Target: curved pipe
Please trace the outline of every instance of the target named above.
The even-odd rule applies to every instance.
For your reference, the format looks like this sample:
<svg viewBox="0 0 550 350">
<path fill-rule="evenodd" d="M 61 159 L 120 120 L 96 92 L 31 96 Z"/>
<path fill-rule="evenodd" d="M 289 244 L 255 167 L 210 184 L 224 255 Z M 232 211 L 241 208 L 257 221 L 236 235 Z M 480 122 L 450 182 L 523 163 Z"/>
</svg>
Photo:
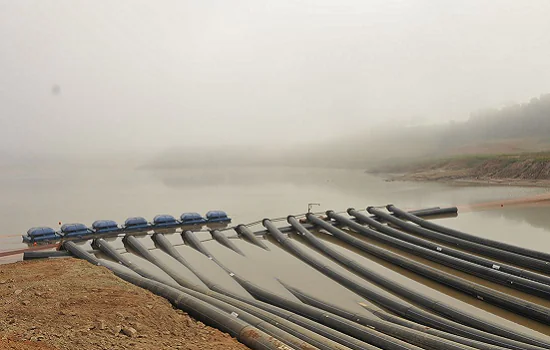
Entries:
<svg viewBox="0 0 550 350">
<path fill-rule="evenodd" d="M 377 347 L 366 343 L 363 340 L 367 339 L 375 344 L 381 343 L 390 347 L 392 342 L 391 337 L 384 338 L 378 332 L 364 327 L 358 328 L 354 323 L 347 320 L 341 320 L 337 322 L 325 315 L 321 315 L 315 308 L 308 308 L 306 304 L 299 307 L 291 301 L 285 298 L 273 294 L 238 276 L 211 255 L 200 240 L 197 239 L 193 232 L 190 232 L 185 235 L 191 240 L 198 250 L 210 258 L 226 271 L 244 288 L 251 294 L 261 300 L 270 304 L 304 316 L 293 315 L 293 322 L 299 321 L 299 324 L 305 327 L 311 327 L 311 320 L 315 321 L 320 323 L 315 331 L 328 338 L 352 349 L 378 349 Z M 289 305 L 297 307 L 289 310 Z M 391 347 L 387 349 L 399 349 Z"/>
<path fill-rule="evenodd" d="M 267 311 L 286 318 L 300 327 L 293 335 L 300 337 L 301 334 L 308 334 L 309 330 L 317 333 L 317 338 L 314 336 L 310 336 L 310 339 L 317 339 L 321 345 L 329 344 L 328 349 L 340 349 L 344 350 L 355 349 L 362 349 L 363 343 L 353 338 L 322 325 L 316 323 L 303 317 L 285 312 L 280 313 L 275 307 L 271 308 L 271 305 L 265 305 L 252 299 L 247 299 L 236 295 L 219 287 L 222 293 L 245 303 L 249 303 L 259 307 Z M 162 282 L 159 277 L 149 274 L 116 251 L 109 243 L 102 241 L 100 247 L 101 251 L 112 257 L 115 261 L 119 261 L 123 264 L 144 277 Z M 207 251 L 193 233 L 189 233 L 189 237 L 197 246 L 202 252 Z M 289 326 L 285 331 L 294 330 L 296 327 Z M 178 284 L 174 283 L 173 288 L 181 288 Z M 342 343 L 352 345 L 351 347 L 344 346 Z M 215 296 L 210 291 L 208 295 Z M 224 270 L 229 271 L 228 269 L 222 266 Z M 256 316 L 261 317 L 261 314 L 256 314 Z M 231 301 L 223 300 L 231 304 Z M 323 337 L 329 338 L 326 341 Z"/>
<path fill-rule="evenodd" d="M 452 248 L 442 247 L 437 244 L 395 229 L 388 226 L 373 222 L 374 220 L 368 219 L 362 214 L 350 208 L 348 211 L 350 215 L 356 216 L 359 222 L 366 223 L 380 232 L 387 233 L 390 237 L 383 241 L 389 244 L 412 254 L 478 277 L 530 294 L 546 298 L 550 298 L 550 285 L 531 280 L 502 271 L 501 266 L 502 264 L 464 252 Z M 394 225 L 400 226 L 404 228 L 405 224 L 413 225 L 392 217 L 390 222 L 387 214 L 371 209 L 374 214 Z M 477 264 L 478 261 L 486 261 L 485 265 Z M 484 266 L 490 263 L 491 267 Z M 402 221 L 398 224 L 396 221 Z"/>
<path fill-rule="evenodd" d="M 373 208 L 369 207 L 369 212 L 380 214 L 389 222 L 414 231 L 417 234 L 425 238 L 455 246 L 459 248 L 494 258 L 516 265 L 532 269 L 541 272 L 550 273 L 550 262 L 545 261 L 505 251 L 495 248 L 477 243 L 467 241 L 423 228 L 403 221 L 391 215 L 379 211 Z M 373 225 L 376 221 L 371 219 L 367 216 L 354 210 L 353 216 L 360 220 Z M 390 230 L 385 229 L 387 234 L 392 234 Z"/>
<path fill-rule="evenodd" d="M 545 324 L 550 324 L 550 309 L 532 302 L 518 298 L 465 279 L 458 277 L 446 272 L 398 255 L 394 253 L 393 261 L 399 261 L 399 265 L 414 272 L 482 300 L 513 312 L 527 317 Z M 426 257 L 434 252 L 429 250 L 367 228 L 354 222 L 354 225 L 352 229 L 361 228 L 358 232 L 368 237 L 376 239 L 397 247 L 405 247 L 419 255 L 426 254 Z M 439 256 L 442 262 L 450 259 L 455 259 L 454 262 L 458 267 L 459 259 L 450 257 L 446 260 L 444 255 Z M 469 264 L 470 269 L 476 268 L 476 265 L 468 262 L 463 262 L 462 265 Z M 383 225 L 377 225 L 386 232 L 389 231 L 387 226 Z M 477 265 L 478 272 L 485 268 Z M 349 213 L 358 214 L 356 211 L 352 210 Z M 346 219 L 340 216 L 339 220 Z M 463 270 L 469 272 L 473 270 Z M 526 287 L 526 282 L 522 284 Z"/>
<path fill-rule="evenodd" d="M 263 249 L 268 251 L 270 250 L 268 246 L 263 242 L 259 239 L 256 236 L 247 226 L 242 225 L 238 225 L 235 229 L 238 234 L 242 236 L 250 242 L 255 245 Z"/>
<path fill-rule="evenodd" d="M 305 341 L 310 342 L 321 349 L 326 350 L 338 349 L 341 350 L 349 350 L 349 348 L 341 346 L 341 345 L 312 332 L 307 329 L 294 324 L 284 319 L 276 319 L 273 323 L 273 317 L 267 315 L 256 310 L 248 308 L 246 304 L 249 300 L 242 298 L 238 298 L 242 301 L 240 305 L 230 298 L 222 298 L 225 296 L 208 291 L 207 294 L 235 306 L 242 308 L 258 317 L 259 317 L 277 326 L 282 325 L 284 330 Z M 131 263 L 129 259 L 123 256 L 106 242 L 102 242 L 101 247 L 102 251 L 116 261 L 118 261 L 143 277 L 158 281 L 159 282 L 164 283 L 164 281 L 157 276 L 149 274 L 135 264 Z M 172 286 L 177 289 L 183 288 L 179 285 L 175 283 Z M 235 295 L 227 292 L 228 296 L 235 298 Z M 100 262 L 94 256 L 93 258 Z M 197 291 L 202 292 L 202 290 Z"/>
<path fill-rule="evenodd" d="M 271 305 L 253 299 L 251 300 L 235 294 L 214 283 L 188 263 L 164 236 L 160 234 L 153 236 L 159 248 L 163 250 L 181 263 L 191 271 L 204 283 L 209 287 L 212 291 L 207 294 L 233 305 L 241 308 L 252 314 L 270 322 L 305 341 L 314 345 L 324 350 L 342 349 L 345 347 L 314 332 L 315 327 L 304 328 L 298 324 L 311 324 L 311 321 L 300 317 Z M 293 319 L 293 322 L 288 321 Z"/>
<path fill-rule="evenodd" d="M 450 247 L 441 247 L 436 243 L 416 236 L 410 235 L 404 232 L 385 227 L 380 230 L 385 230 L 392 233 L 392 236 L 423 247 L 433 250 L 464 260 L 483 266 L 506 273 L 548 285 L 550 286 L 550 277 L 542 274 L 519 268 L 513 265 L 507 264 L 500 261 L 494 261 L 487 258 L 472 254 Z M 394 225 L 413 232 L 416 226 L 410 224 L 405 226 L 400 226 L 403 221 L 395 219 Z M 382 217 L 386 217 L 387 213 L 376 211 L 376 213 Z M 370 223 L 370 220 L 366 220 L 359 219 L 361 222 Z"/>
<path fill-rule="evenodd" d="M 212 259 L 212 255 L 210 253 L 198 238 L 192 231 L 187 230 L 182 233 L 185 242 L 192 247 L 204 255 L 205 255 L 210 259 Z"/>
<path fill-rule="evenodd" d="M 435 223 L 427 221 L 412 213 L 400 209 L 391 204 L 386 207 L 387 209 L 398 217 L 406 219 L 422 227 L 450 236 L 468 241 L 473 242 L 514 253 L 546 261 L 550 261 L 550 254 L 522 247 L 517 246 L 503 242 L 496 241 L 467 233 L 450 228 L 445 227 Z"/>
<path fill-rule="evenodd" d="M 359 303 L 365 310 L 390 324 L 390 325 L 409 328 L 417 332 L 410 335 L 404 334 L 410 343 L 411 342 L 431 350 L 433 345 L 435 350 L 456 348 L 456 344 L 462 344 L 461 349 L 499 350 L 504 348 L 461 337 L 418 324 L 397 316 L 387 313 L 382 310 L 370 305 Z M 304 303 L 335 314 L 358 323 L 368 326 L 368 321 L 369 317 L 359 311 L 353 312 L 344 310 L 326 301 L 318 299 L 284 283 L 281 282 L 291 293 Z M 430 338 L 434 338 L 440 342 L 434 342 L 431 344 L 423 339 L 416 339 L 419 333 Z M 449 342 L 445 342 L 445 340 L 450 341 L 453 347 L 448 347 Z"/>
<path fill-rule="evenodd" d="M 222 310 L 186 293 L 156 281 L 131 273 L 129 273 L 119 266 L 110 266 L 110 269 L 119 277 L 135 285 L 139 286 L 167 299 L 176 307 L 185 311 L 194 317 L 235 337 L 242 343 L 253 349 L 262 350 L 281 350 L 279 349 L 292 350 L 286 344 L 242 320 Z M 82 257 L 94 264 L 100 264 L 98 259 L 92 256 L 70 241 L 65 243 L 67 250 L 74 252 L 77 256 Z M 264 326 L 260 321 L 259 326 Z"/>
<path fill-rule="evenodd" d="M 370 299 L 401 316 L 448 332 L 495 345 L 517 350 L 545 348 L 550 349 L 550 343 L 494 324 L 487 321 L 482 321 L 451 306 L 440 302 L 422 294 L 408 287 L 387 279 L 379 274 L 371 274 L 370 276 L 374 282 L 386 288 L 396 294 L 445 316 L 450 319 L 444 318 L 425 311 L 397 298 L 389 298 L 378 293 L 372 292 L 360 286 L 354 286 L 363 292 Z M 337 238 L 363 251 L 402 267 L 417 263 L 387 250 L 365 242 L 356 238 L 312 215 L 307 215 L 308 220 L 319 227 L 327 231 Z M 373 231 L 330 211 L 326 213 L 330 217 L 355 230 Z M 353 286 L 355 282 L 344 282 L 349 283 Z"/>
<path fill-rule="evenodd" d="M 393 297 L 381 294 L 363 286 L 351 279 L 339 273 L 330 267 L 325 265 L 317 259 L 305 253 L 293 242 L 282 234 L 269 220 L 265 220 L 264 224 L 276 240 L 284 247 L 305 262 L 320 272 L 358 294 L 368 299 L 376 302 L 404 317 L 411 317 L 411 314 L 417 320 L 419 320 L 418 315 L 420 316 L 421 323 L 425 323 L 426 318 L 430 321 L 430 325 L 438 325 L 442 322 L 442 318 L 431 314 L 421 309 Z M 493 344 L 505 347 L 510 345 L 515 342 L 505 339 L 500 339 L 490 334 L 485 340 L 490 339 Z M 457 328 L 453 323 L 446 322 L 447 330 L 451 329 L 455 326 L 453 330 L 455 333 Z M 527 344 L 515 344 L 514 349 L 526 349 Z M 395 283 L 388 283 L 383 286 L 398 286 L 397 290 L 405 288 Z M 425 301 L 424 304 L 429 305 Z M 461 328 L 469 328 L 462 326 Z"/>
<path fill-rule="evenodd" d="M 425 218 L 438 217 L 444 215 L 456 215 L 458 211 L 456 207 L 442 208 L 437 207 L 433 208 L 424 209 L 409 211 L 420 217 Z M 290 225 L 285 227 L 280 227 L 279 230 L 284 233 L 292 232 L 294 230 Z M 263 235 L 269 232 L 265 229 L 263 230 L 255 231 L 254 234 L 257 235 Z M 339 224 L 335 222 L 329 222 L 332 224 L 338 226 Z M 305 228 L 310 228 L 312 227 L 307 227 L 308 223 Z M 377 218 L 373 216 L 373 220 Z"/>
<path fill-rule="evenodd" d="M 237 253 L 243 256 L 245 256 L 245 254 L 227 237 L 224 234 L 218 230 L 214 230 L 210 231 L 211 236 L 219 243 L 223 245 Z"/>
<path fill-rule="evenodd" d="M 372 344 L 368 349 L 372 349 L 373 345 L 381 347 L 383 349 L 393 350 L 402 349 L 419 349 L 417 346 L 403 342 L 381 332 L 377 329 L 375 330 L 350 321 L 341 317 L 318 309 L 305 304 L 294 302 L 274 293 L 268 291 L 248 281 L 243 280 L 236 276 L 234 278 L 256 298 L 270 304 L 275 305 L 294 313 L 305 316 L 312 320 L 326 325 L 331 329 L 337 329 L 342 331 L 343 339 L 356 339 Z M 355 348 L 360 345 L 356 342 L 350 347 Z"/>
<path fill-rule="evenodd" d="M 299 223 L 293 216 L 288 218 L 289 223 L 296 229 L 297 233 L 306 239 L 311 245 L 324 254 L 335 260 L 353 271 L 369 280 L 375 281 L 384 281 L 380 284 L 386 285 L 392 283 L 392 281 L 373 271 L 351 259 L 347 258 L 346 256 L 331 248 L 312 234 Z M 427 338 L 426 343 L 419 345 L 422 346 L 429 345 L 438 348 L 442 347 L 451 349 L 452 346 L 433 343 L 433 339 Z M 374 328 L 379 329 L 382 325 L 378 325 Z"/>
</svg>

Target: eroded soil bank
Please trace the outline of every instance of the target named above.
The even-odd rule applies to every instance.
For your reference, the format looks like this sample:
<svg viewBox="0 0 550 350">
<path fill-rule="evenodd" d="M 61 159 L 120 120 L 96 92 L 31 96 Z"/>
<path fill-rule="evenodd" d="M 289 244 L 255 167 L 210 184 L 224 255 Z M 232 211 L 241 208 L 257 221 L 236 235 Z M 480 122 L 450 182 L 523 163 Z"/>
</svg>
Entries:
<svg viewBox="0 0 550 350">
<path fill-rule="evenodd" d="M 168 301 L 118 278 L 105 268 L 94 266 L 78 259 L 51 259 L 0 265 L 0 343 L 0 349 L 80 349 L 84 350 L 99 349 L 216 349 L 243 350 L 248 348 L 226 334 L 205 325 L 180 310 L 174 309 Z"/>
<path fill-rule="evenodd" d="M 505 155 L 466 155 L 443 159 L 427 160 L 406 164 L 401 164 L 377 170 L 377 172 L 393 173 L 398 175 L 391 175 L 390 180 L 425 181 L 439 181 L 461 183 L 472 183 L 505 185 L 550 187 L 550 153 L 528 153 L 527 154 Z"/>
</svg>

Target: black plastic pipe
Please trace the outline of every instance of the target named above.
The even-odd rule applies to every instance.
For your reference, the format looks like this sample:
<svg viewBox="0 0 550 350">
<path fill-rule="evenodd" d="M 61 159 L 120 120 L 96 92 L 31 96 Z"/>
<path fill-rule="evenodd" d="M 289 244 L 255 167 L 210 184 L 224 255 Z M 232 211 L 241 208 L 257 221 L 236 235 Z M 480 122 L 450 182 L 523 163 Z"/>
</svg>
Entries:
<svg viewBox="0 0 550 350">
<path fill-rule="evenodd" d="M 270 250 L 268 246 L 263 242 L 259 239 L 257 237 L 247 226 L 243 225 L 238 225 L 235 229 L 238 234 L 253 244 L 265 250 Z"/>
<path fill-rule="evenodd" d="M 457 207 L 442 208 L 436 207 L 434 208 L 430 208 L 410 211 L 418 216 L 423 218 L 427 218 L 438 217 L 448 215 L 457 215 Z M 294 230 L 290 225 L 285 227 L 279 227 L 279 230 L 284 233 L 291 232 Z M 254 234 L 257 235 L 262 235 L 267 234 L 267 230 L 265 229 L 263 230 L 255 231 Z M 335 222 L 329 222 L 332 224 L 338 226 L 339 224 Z M 308 224 L 306 224 L 306 229 L 311 227 L 307 227 Z M 374 217 L 373 215 L 373 219 L 377 219 Z"/>
<path fill-rule="evenodd" d="M 336 329 L 354 338 L 372 344 L 386 350 L 408 349 L 419 349 L 417 346 L 404 342 L 382 333 L 377 329 L 375 330 L 356 323 L 336 315 L 326 312 L 305 304 L 295 302 L 267 290 L 240 278 L 239 276 L 233 277 L 251 294 L 257 299 L 273 305 L 275 305 L 294 313 L 304 316 L 312 320 L 324 324 L 332 329 Z M 355 346 L 349 346 L 355 348 Z"/>
<path fill-rule="evenodd" d="M 348 209 L 350 215 L 356 216 L 359 222 L 363 222 L 390 236 L 384 242 L 415 255 L 426 259 L 467 273 L 526 293 L 546 298 L 550 298 L 550 285 L 528 279 L 503 271 L 498 263 L 453 248 L 443 247 L 437 244 L 395 229 L 379 223 L 375 223 L 370 219 L 352 209 Z M 371 210 L 374 214 L 379 215 L 382 219 L 387 220 L 388 215 L 377 210 Z M 392 220 L 401 221 L 403 225 L 413 225 L 392 217 L 391 225 L 401 226 L 402 225 Z M 483 265 L 476 262 L 486 261 Z M 491 267 L 485 266 L 490 264 Z"/>
<path fill-rule="evenodd" d="M 219 243 L 234 251 L 239 254 L 243 256 L 245 256 L 245 254 L 226 236 L 223 233 L 218 230 L 214 230 L 210 231 L 211 236 Z"/>
<path fill-rule="evenodd" d="M 53 258 L 72 257 L 72 254 L 71 254 L 66 251 L 60 251 L 57 250 L 53 251 L 27 251 L 23 253 L 23 260 L 43 259 L 46 258 Z"/>
<path fill-rule="evenodd" d="M 458 248 L 495 258 L 508 263 L 528 268 L 541 272 L 550 273 L 550 262 L 545 261 L 495 248 L 478 243 L 471 242 L 461 239 L 443 234 L 420 227 L 410 223 L 405 222 L 391 215 L 387 214 L 383 215 L 384 219 L 393 224 L 402 227 L 407 227 L 407 230 L 414 230 L 415 234 L 419 235 L 425 238 L 452 245 Z M 362 221 L 370 225 L 376 222 L 360 212 L 354 211 L 353 216 Z M 372 213 L 385 214 L 385 213 L 370 207 L 369 208 Z M 388 229 L 388 234 L 391 234 Z"/>
<path fill-rule="evenodd" d="M 157 234 L 154 239 L 158 246 L 196 274 L 199 279 L 214 291 L 205 292 L 199 289 L 199 291 L 243 309 L 250 313 L 271 323 L 297 337 L 322 349 L 332 349 L 349 348 L 329 339 L 338 339 L 338 333 L 328 327 L 320 325 L 300 316 L 283 312 L 284 319 L 272 314 L 275 310 L 271 306 L 267 307 L 260 302 L 239 296 L 225 289 L 221 286 L 211 281 L 187 263 L 162 234 Z M 219 264 L 210 254 L 200 241 L 196 237 L 194 233 L 190 233 L 188 238 L 192 241 L 201 252 Z M 146 254 L 144 257 L 149 257 L 144 246 L 138 250 Z M 227 267 L 221 267 L 230 274 L 232 274 Z M 155 263 L 159 260 L 152 258 L 151 262 Z M 263 312 L 257 308 L 263 309 Z M 328 338 L 323 335 L 328 335 Z"/>
<path fill-rule="evenodd" d="M 179 288 L 184 290 L 185 293 L 227 312 L 236 317 L 242 318 L 246 322 L 254 326 L 275 337 L 281 341 L 295 349 L 305 349 L 309 350 L 320 349 L 291 334 L 285 330 L 276 326 L 271 322 L 267 322 L 260 318 L 248 312 L 243 309 L 237 308 L 232 304 L 227 303 L 209 295 L 205 294 L 183 287 Z M 276 323 L 279 326 L 281 325 Z"/>
<path fill-rule="evenodd" d="M 343 284 L 358 290 L 369 299 L 401 316 L 422 324 L 428 325 L 448 332 L 495 345 L 517 350 L 543 348 L 550 349 L 550 343 L 540 339 L 500 326 L 488 321 L 481 320 L 451 306 L 424 295 L 402 284 L 392 281 L 378 274 L 371 274 L 372 281 L 400 296 L 447 317 L 443 318 L 418 308 L 403 300 L 396 298 L 391 298 L 367 289 L 344 277 L 332 271 L 331 275 L 342 280 Z M 307 216 L 309 221 L 332 234 L 336 238 L 349 244 L 363 251 L 400 266 L 406 267 L 407 260 L 416 265 L 416 263 L 397 254 L 358 239 L 312 215 Z M 344 217 L 329 211 L 327 214 L 332 218 L 353 229 L 360 231 L 364 230 L 372 231 Z"/>
<path fill-rule="evenodd" d="M 222 310 L 194 297 L 184 293 L 179 290 L 150 279 L 145 278 L 135 273 L 130 273 L 122 268 L 115 265 L 109 267 L 117 276 L 135 285 L 139 286 L 167 299 L 176 307 L 185 311 L 194 317 L 236 338 L 242 343 L 253 349 L 262 350 L 279 350 L 283 349 L 288 350 L 292 349 L 282 342 L 272 336 L 240 319 Z M 72 242 L 65 242 L 67 250 L 72 252 L 77 256 L 84 258 L 96 265 L 101 265 L 98 259 L 89 254 Z M 264 326 L 260 322 L 259 326 Z"/>
<path fill-rule="evenodd" d="M 365 327 L 360 328 L 352 322 L 342 319 L 336 321 L 326 315 L 319 314 L 319 310 L 302 305 L 302 306 L 290 311 L 295 312 L 305 317 L 307 321 L 312 320 L 318 322 L 326 327 L 321 334 L 326 337 L 346 346 L 353 349 L 362 349 L 366 346 L 373 349 L 377 347 L 365 343 L 364 341 L 378 345 L 391 346 L 386 349 L 407 349 L 392 347 L 398 340 L 382 334 Z M 194 248 L 201 252 L 215 262 L 252 295 L 268 303 L 288 310 L 289 305 L 297 306 L 292 301 L 269 292 L 238 276 L 215 258 L 211 254 L 193 232 L 186 232 L 186 238 L 192 243 Z M 307 322 L 302 326 L 308 327 Z"/>
<path fill-rule="evenodd" d="M 370 349 L 374 350 L 379 348 L 369 346 L 363 342 L 358 340 L 320 324 L 315 324 L 310 320 L 294 314 L 291 320 L 301 326 L 311 330 L 325 337 L 349 348 L 358 350 L 363 349 Z M 119 261 L 139 274 L 149 279 L 157 280 L 158 277 L 150 274 L 142 269 L 140 269 L 127 258 L 123 256 L 111 247 L 109 243 L 103 241 L 99 247 L 104 253 L 112 257 L 115 261 Z M 196 248 L 211 259 L 217 261 L 210 254 L 199 239 L 190 230 L 187 235 L 190 240 L 194 244 Z M 138 240 L 133 240 L 135 246 L 131 247 L 145 256 L 152 259 L 152 263 L 158 262 Z M 247 302 L 251 302 L 251 299 L 238 299 Z M 222 266 L 222 268 L 232 274 L 228 269 Z M 177 284 L 174 288 L 180 288 Z M 231 297 L 236 297 L 232 293 Z M 162 265 L 156 265 L 162 268 Z"/>
<path fill-rule="evenodd" d="M 314 324 L 314 322 L 304 318 L 297 318 L 300 316 L 294 316 L 288 319 L 297 325 L 290 324 L 285 320 L 274 320 L 277 322 L 271 323 L 282 329 L 280 325 L 285 326 L 284 330 L 305 341 L 309 342 L 313 339 L 313 344 L 321 349 L 328 350 L 336 349 L 349 350 L 349 348 L 322 336 L 328 333 L 334 333 L 334 331 L 321 325 Z M 149 273 L 135 264 L 132 263 L 130 259 L 124 256 L 114 249 L 109 243 L 102 241 L 99 247 L 103 253 L 142 276 L 163 283 L 165 283 L 160 277 Z M 218 287 L 218 289 L 223 291 L 227 295 L 245 303 L 252 303 L 257 306 L 254 300 L 245 299 Z M 253 310 L 246 310 L 267 321 L 272 321 L 272 317 L 266 318 L 264 314 L 258 313 Z M 226 299 L 221 298 L 217 295 L 213 295 L 213 292 L 204 291 L 206 294 L 216 297 L 221 300 L 229 303 L 235 306 L 235 303 L 230 302 Z M 176 289 L 181 288 L 179 284 L 169 281 L 167 283 Z M 309 334 L 311 328 L 315 333 Z M 236 305 L 244 309 L 243 305 Z M 163 234 L 158 234 L 159 238 Z M 203 292 L 200 288 L 198 292 Z M 269 308 L 268 311 L 274 311 Z M 212 286 L 217 288 L 217 285 Z"/>
<path fill-rule="evenodd" d="M 474 235 L 440 225 L 423 219 L 413 213 L 407 212 L 390 204 L 386 208 L 397 216 L 408 220 L 422 227 L 444 234 L 468 241 L 473 242 L 514 253 L 546 261 L 550 261 L 550 254 L 522 247 L 517 246 L 503 242 L 493 240 Z"/>
<path fill-rule="evenodd" d="M 209 259 L 213 259 L 210 253 L 204 246 L 198 237 L 191 231 L 187 230 L 182 233 L 184 240 L 187 244 L 200 252 L 204 255 L 206 255 Z"/>
<path fill-rule="evenodd" d="M 381 227 L 380 231 L 385 231 L 392 236 L 423 247 L 448 255 L 496 270 L 537 282 L 550 286 L 550 277 L 543 274 L 519 268 L 515 266 L 499 261 L 494 261 L 478 255 L 471 254 L 467 252 L 447 246 L 441 247 L 438 243 L 408 234 L 404 232 L 385 227 Z M 414 232 L 418 226 L 399 220 L 392 215 L 393 225 L 399 227 L 408 232 Z M 371 209 L 371 210 L 382 218 L 390 214 Z M 360 215 L 358 221 L 369 224 L 371 221 L 365 219 Z M 377 228 L 376 226 L 372 225 L 373 227 Z"/>
<path fill-rule="evenodd" d="M 207 288 L 205 287 L 190 283 L 180 272 L 163 262 L 159 259 L 137 239 L 133 236 L 126 236 L 123 241 L 131 250 L 138 254 L 145 259 L 157 266 L 162 270 L 169 276 L 177 283 L 181 286 L 197 290 L 201 290 L 203 292 L 207 291 Z"/>
<path fill-rule="evenodd" d="M 154 280 L 174 288 L 180 287 L 176 281 L 171 278 L 162 278 L 153 274 L 146 270 L 142 268 L 138 265 L 133 263 L 130 258 L 128 258 L 127 254 L 122 254 L 109 243 L 102 238 L 99 238 L 93 241 L 93 246 L 97 247 L 100 251 L 108 257 L 116 262 L 121 264 L 129 268 L 141 276 L 148 279 Z"/>
<path fill-rule="evenodd" d="M 453 275 L 438 269 L 434 268 L 394 253 L 392 254 L 396 255 L 392 258 L 393 262 L 409 270 L 433 280 L 446 285 L 484 301 L 540 322 L 546 324 L 550 324 L 550 309 L 535 303 L 515 297 L 479 284 Z M 372 230 L 350 220 L 353 224 L 352 230 L 356 230 L 358 226 L 361 228 L 358 232 L 368 237 L 382 241 L 396 247 L 403 246 L 419 255 L 426 254 L 433 254 L 433 251 L 412 244 L 385 234 Z M 487 268 L 464 261 L 463 264 L 471 264 L 470 270 L 462 270 L 470 273 L 477 266 L 477 272 Z M 456 259 L 455 264 L 460 264 L 457 258 L 447 257 L 441 253 L 440 258 L 442 262 L 451 259 Z M 380 231 L 388 232 L 389 230 L 395 230 L 384 225 L 376 224 L 381 226 Z M 524 280 L 523 286 L 527 287 L 527 282 L 532 283 L 538 283 L 532 281 Z M 350 210 L 350 213 L 357 214 L 354 210 Z M 341 216 L 338 220 L 346 219 Z M 392 255 L 387 252 L 387 256 Z"/>
<path fill-rule="evenodd" d="M 495 350 L 505 348 L 477 341 L 467 338 L 444 332 L 434 328 L 424 326 L 386 312 L 374 306 L 358 303 L 361 306 L 371 314 L 391 324 L 411 329 L 436 339 L 441 343 L 433 342 L 436 350 L 448 348 L 444 340 L 450 341 L 458 344 L 462 344 L 464 349 Z M 302 302 L 315 307 L 335 314 L 358 323 L 368 326 L 369 316 L 360 311 L 350 311 L 344 310 L 324 300 L 321 300 L 310 295 L 281 281 L 282 285 Z M 431 344 L 422 339 L 418 342 L 422 342 L 427 349 L 432 349 L 429 344 Z M 414 339 L 418 336 L 414 334 L 409 339 Z"/>
<path fill-rule="evenodd" d="M 299 223 L 293 216 L 289 216 L 288 219 L 289 223 L 294 227 L 299 235 L 300 235 L 315 248 L 319 251 L 355 272 L 369 280 L 376 282 L 384 286 L 394 283 L 394 282 L 386 278 L 380 274 L 357 262 L 349 258 L 337 251 L 333 249 L 312 234 Z"/>
<path fill-rule="evenodd" d="M 408 235 L 400 235 L 404 240 L 434 250 L 465 260 L 484 266 L 507 273 L 521 277 L 530 280 L 539 282 L 550 286 L 550 277 L 543 274 L 527 270 L 499 261 L 494 261 L 478 255 L 474 255 L 467 252 L 446 246 L 447 247 L 442 247 L 438 244 L 433 242 L 416 236 Z M 403 228 L 408 231 L 413 232 L 415 225 L 410 224 L 409 229 Z M 382 216 L 386 214 L 386 213 L 376 211 Z M 399 227 L 397 220 L 395 226 Z M 403 233 L 405 232 L 397 231 Z"/>
<path fill-rule="evenodd" d="M 209 287 L 212 291 L 207 293 L 209 295 L 243 309 L 250 313 L 270 322 L 305 341 L 314 345 L 321 349 L 328 350 L 344 348 L 344 346 L 318 334 L 323 332 L 316 323 L 301 316 L 296 315 L 278 307 L 253 299 L 251 300 L 233 293 L 210 280 L 186 261 L 181 255 L 163 235 L 159 234 L 153 236 L 158 247 L 163 250 L 181 263 L 194 273 L 202 282 Z M 307 328 L 300 326 L 300 324 L 304 324 Z M 228 269 L 222 266 L 224 270 L 228 271 Z"/>
</svg>

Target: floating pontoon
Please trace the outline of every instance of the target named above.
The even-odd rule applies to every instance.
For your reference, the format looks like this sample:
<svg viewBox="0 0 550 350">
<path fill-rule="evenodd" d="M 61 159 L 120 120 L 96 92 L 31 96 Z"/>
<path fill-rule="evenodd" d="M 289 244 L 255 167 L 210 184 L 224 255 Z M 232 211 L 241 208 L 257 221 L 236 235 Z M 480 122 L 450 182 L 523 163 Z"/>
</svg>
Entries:
<svg viewBox="0 0 550 350">
<path fill-rule="evenodd" d="M 35 227 L 28 230 L 26 235 L 22 235 L 24 243 L 30 243 L 48 241 L 55 241 L 61 238 L 59 234 L 55 232 L 55 230 L 49 227 Z"/>
</svg>

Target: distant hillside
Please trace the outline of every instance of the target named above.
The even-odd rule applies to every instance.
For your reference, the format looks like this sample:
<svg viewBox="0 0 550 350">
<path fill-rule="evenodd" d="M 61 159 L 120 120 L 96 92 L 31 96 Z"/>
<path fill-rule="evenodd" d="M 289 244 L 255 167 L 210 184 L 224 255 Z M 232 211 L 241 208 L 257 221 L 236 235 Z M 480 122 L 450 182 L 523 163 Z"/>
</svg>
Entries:
<svg viewBox="0 0 550 350">
<path fill-rule="evenodd" d="M 446 131 L 442 133 L 438 146 L 443 151 L 454 153 L 461 150 L 468 150 L 468 147 L 479 146 L 481 150 L 488 146 L 488 152 L 498 151 L 498 146 L 503 148 L 501 152 L 520 151 L 539 151 L 550 146 L 550 93 L 532 99 L 527 103 L 513 105 L 499 109 L 487 110 L 473 113 L 468 121 L 463 123 L 450 123 Z"/>
<path fill-rule="evenodd" d="M 550 151 L 550 93 L 533 99 L 526 103 L 473 113 L 466 122 L 447 122 L 436 125 L 405 127 L 397 125 L 374 127 L 368 130 L 357 130 L 354 125 L 338 124 L 336 115 L 334 124 L 327 125 L 327 133 L 316 143 L 291 147 L 283 142 L 278 146 L 254 145 L 234 147 L 198 147 L 170 150 L 146 161 L 143 168 L 177 168 L 194 167 L 266 165 L 334 167 L 365 169 L 370 170 L 429 159 L 438 159 L 455 155 L 506 154 L 516 154 L 528 152 Z M 331 140 L 326 140 L 326 135 L 333 135 Z"/>
<path fill-rule="evenodd" d="M 437 159 L 457 155 L 471 155 L 518 154 L 528 152 L 541 152 L 550 150 L 550 93 L 532 99 L 527 103 L 514 105 L 498 109 L 486 110 L 474 113 L 464 122 L 449 122 L 442 124 L 430 126 L 401 127 L 397 125 L 383 130 L 375 130 L 367 134 L 340 139 L 330 146 L 338 154 L 353 154 L 361 159 L 364 167 L 371 170 L 385 166 L 390 166 L 430 159 Z M 353 159 L 356 164 L 360 159 Z"/>
<path fill-rule="evenodd" d="M 550 182 L 550 151 L 541 153 L 527 153 L 511 155 L 493 155 L 459 156 L 435 160 L 428 160 L 407 165 L 397 165 L 384 169 L 390 172 L 403 173 L 403 175 L 396 175 L 393 179 L 427 181 L 461 181 L 487 183 L 496 183 L 524 185 L 540 185 L 547 186 Z"/>
</svg>

